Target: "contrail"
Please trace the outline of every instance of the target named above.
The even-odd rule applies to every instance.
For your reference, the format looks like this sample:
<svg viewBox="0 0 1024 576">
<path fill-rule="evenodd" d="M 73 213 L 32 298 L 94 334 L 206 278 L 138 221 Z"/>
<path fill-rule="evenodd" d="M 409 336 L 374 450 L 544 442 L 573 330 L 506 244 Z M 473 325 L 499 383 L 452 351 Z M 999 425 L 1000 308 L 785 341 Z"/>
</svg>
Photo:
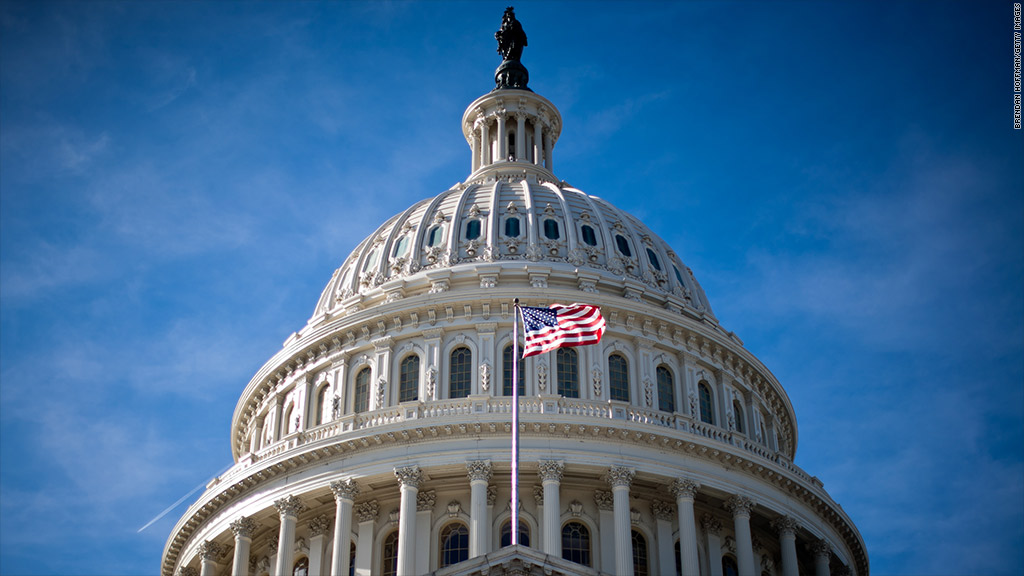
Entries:
<svg viewBox="0 0 1024 576">
<path fill-rule="evenodd" d="M 207 485 L 213 479 L 220 476 L 234 465 L 233 463 L 225 467 L 219 472 L 194 488 L 143 526 L 138 529 L 137 533 L 140 533 L 147 528 L 162 518 L 199 490 Z"/>
</svg>

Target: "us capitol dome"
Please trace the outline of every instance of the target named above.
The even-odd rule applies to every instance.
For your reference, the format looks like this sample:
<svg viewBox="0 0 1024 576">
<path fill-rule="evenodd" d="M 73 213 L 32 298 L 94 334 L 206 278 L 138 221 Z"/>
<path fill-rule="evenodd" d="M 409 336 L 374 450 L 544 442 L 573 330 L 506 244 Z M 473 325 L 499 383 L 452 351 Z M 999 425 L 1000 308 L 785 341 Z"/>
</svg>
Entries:
<svg viewBox="0 0 1024 576">
<path fill-rule="evenodd" d="M 793 464 L 798 436 L 794 410 L 781 384 L 732 332 L 720 326 L 701 286 L 675 250 L 637 218 L 557 178 L 552 154 L 563 125 L 556 106 L 527 87 L 528 73 L 519 58 L 527 39 L 510 8 L 497 35 L 503 60 L 495 75 L 496 88 L 468 105 L 460 125 L 473 154 L 466 181 L 397 213 L 361 242 L 333 274 L 304 328 L 290 337 L 244 388 L 233 415 L 230 438 L 235 465 L 214 481 L 176 524 L 164 549 L 161 576 L 528 575 L 867 576 L 867 549 L 855 525 L 817 479 Z M 512 340 L 515 297 L 528 306 L 581 302 L 600 306 L 608 328 L 599 344 L 558 350 L 522 360 L 519 372 L 519 545 L 511 546 L 511 482 Z"/>
</svg>

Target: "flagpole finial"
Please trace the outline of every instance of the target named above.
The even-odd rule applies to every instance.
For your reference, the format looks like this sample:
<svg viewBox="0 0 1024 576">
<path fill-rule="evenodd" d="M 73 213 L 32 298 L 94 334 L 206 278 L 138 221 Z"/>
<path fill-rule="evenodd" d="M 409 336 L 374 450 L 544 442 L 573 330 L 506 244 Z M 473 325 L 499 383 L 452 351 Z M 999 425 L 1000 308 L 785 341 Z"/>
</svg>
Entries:
<svg viewBox="0 0 1024 576">
<path fill-rule="evenodd" d="M 519 298 L 514 298 L 513 303 L 516 306 L 520 305 L 519 304 Z"/>
</svg>

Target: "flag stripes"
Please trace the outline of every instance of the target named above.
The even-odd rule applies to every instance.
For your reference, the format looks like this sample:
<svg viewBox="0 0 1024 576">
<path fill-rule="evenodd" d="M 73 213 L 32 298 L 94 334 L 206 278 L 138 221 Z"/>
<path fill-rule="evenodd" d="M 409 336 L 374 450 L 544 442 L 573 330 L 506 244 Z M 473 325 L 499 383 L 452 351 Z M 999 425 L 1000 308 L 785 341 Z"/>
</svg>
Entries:
<svg viewBox="0 0 1024 576">
<path fill-rule="evenodd" d="M 521 307 L 525 330 L 525 344 L 523 358 L 548 352 L 560 347 L 579 346 L 598 343 L 605 330 L 605 322 L 597 306 L 575 303 L 570 305 L 552 304 L 549 308 L 529 307 Z"/>
</svg>

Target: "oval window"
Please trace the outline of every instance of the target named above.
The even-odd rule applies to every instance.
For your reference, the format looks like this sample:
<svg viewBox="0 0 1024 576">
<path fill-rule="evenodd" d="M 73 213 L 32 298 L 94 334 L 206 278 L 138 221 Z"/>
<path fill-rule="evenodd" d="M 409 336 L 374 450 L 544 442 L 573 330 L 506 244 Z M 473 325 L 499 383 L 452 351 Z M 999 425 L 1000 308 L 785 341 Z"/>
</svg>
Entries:
<svg viewBox="0 0 1024 576">
<path fill-rule="evenodd" d="M 627 257 L 631 257 L 632 256 L 630 247 L 628 241 L 621 235 L 616 235 L 616 244 L 618 251 L 622 254 Z"/>
<path fill-rule="evenodd" d="M 583 225 L 581 228 L 581 232 L 584 243 L 590 246 L 596 246 L 597 244 L 596 235 L 594 230 L 591 226 L 587 225 Z"/>
</svg>

